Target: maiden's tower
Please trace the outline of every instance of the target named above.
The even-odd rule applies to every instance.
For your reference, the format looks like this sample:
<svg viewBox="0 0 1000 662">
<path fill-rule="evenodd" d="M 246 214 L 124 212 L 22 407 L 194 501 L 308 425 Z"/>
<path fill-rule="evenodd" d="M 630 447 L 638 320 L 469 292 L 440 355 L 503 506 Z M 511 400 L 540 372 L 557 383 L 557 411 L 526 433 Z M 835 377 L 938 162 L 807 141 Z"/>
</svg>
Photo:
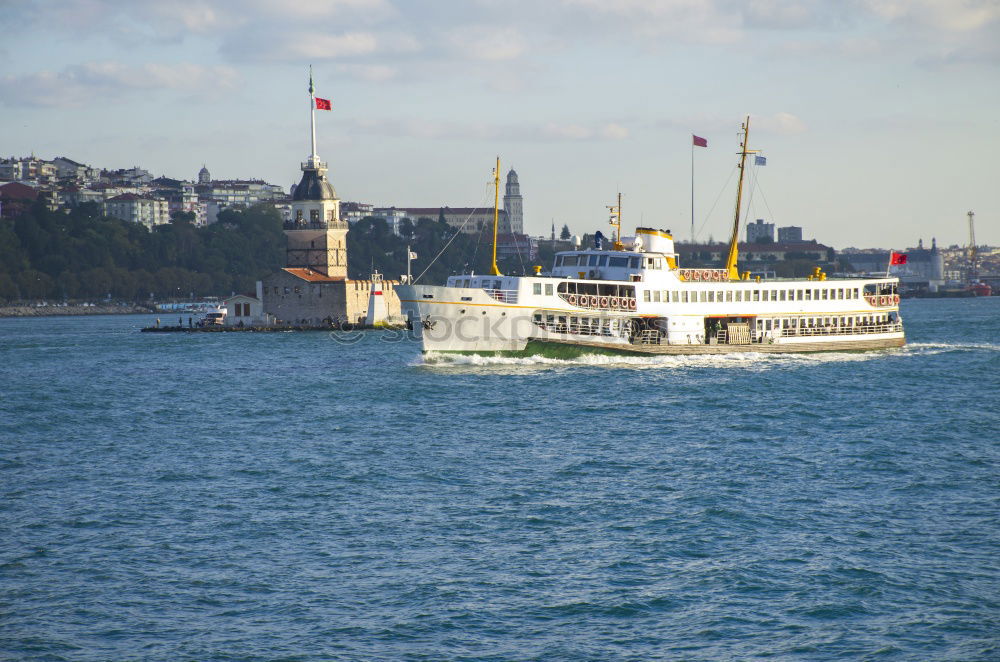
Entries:
<svg viewBox="0 0 1000 662">
<path fill-rule="evenodd" d="M 302 175 L 292 194 L 291 210 L 284 227 L 287 240 L 285 268 L 264 278 L 258 285 L 264 314 L 273 322 L 289 324 L 324 325 L 333 322 L 363 323 L 368 310 L 372 280 L 351 280 L 347 278 L 347 240 L 348 224 L 340 217 L 340 201 L 327 175 L 329 166 L 317 155 L 315 113 L 317 109 L 330 110 L 330 102 L 315 97 L 312 79 L 310 74 L 309 96 L 310 102 L 311 151 L 308 160 L 301 164 Z M 396 282 L 379 280 L 374 284 L 382 292 L 389 317 L 398 317 L 400 304 L 394 288 Z"/>
</svg>

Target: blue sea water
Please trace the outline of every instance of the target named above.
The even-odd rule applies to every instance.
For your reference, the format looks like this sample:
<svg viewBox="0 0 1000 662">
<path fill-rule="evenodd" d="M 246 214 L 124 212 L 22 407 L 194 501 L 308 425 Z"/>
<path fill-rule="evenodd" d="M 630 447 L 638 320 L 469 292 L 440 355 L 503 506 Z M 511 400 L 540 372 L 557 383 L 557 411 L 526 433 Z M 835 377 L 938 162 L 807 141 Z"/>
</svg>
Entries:
<svg viewBox="0 0 1000 662">
<path fill-rule="evenodd" d="M 414 343 L 387 332 L 344 338 L 321 333 L 139 334 L 153 317 L 0 319 L 0 658 L 23 660 L 1000 660 L 1000 299 L 904 301 L 909 346 L 898 350 L 842 354 L 614 359 L 424 359 Z"/>
</svg>

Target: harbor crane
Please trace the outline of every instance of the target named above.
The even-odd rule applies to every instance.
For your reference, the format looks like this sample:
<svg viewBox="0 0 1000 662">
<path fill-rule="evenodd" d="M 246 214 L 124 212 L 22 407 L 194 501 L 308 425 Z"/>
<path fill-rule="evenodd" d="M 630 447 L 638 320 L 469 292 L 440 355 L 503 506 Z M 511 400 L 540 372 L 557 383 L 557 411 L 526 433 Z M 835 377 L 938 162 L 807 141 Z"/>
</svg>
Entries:
<svg viewBox="0 0 1000 662">
<path fill-rule="evenodd" d="M 968 281 L 974 283 L 978 281 L 978 258 L 974 227 L 974 211 L 967 212 L 969 229 L 970 241 L 967 252 L 968 272 Z"/>
</svg>

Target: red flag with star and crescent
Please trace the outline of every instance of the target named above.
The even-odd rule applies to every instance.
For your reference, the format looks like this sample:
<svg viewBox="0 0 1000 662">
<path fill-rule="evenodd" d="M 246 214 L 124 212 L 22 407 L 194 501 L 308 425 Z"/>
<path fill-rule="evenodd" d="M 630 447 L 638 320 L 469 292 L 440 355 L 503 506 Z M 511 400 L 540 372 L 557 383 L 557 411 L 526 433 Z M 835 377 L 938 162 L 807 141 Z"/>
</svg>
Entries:
<svg viewBox="0 0 1000 662">
<path fill-rule="evenodd" d="M 905 265 L 907 262 L 907 253 L 900 253 L 892 252 L 890 259 L 890 265 Z"/>
<path fill-rule="evenodd" d="M 315 99 L 316 109 L 323 110 L 332 110 L 332 105 L 330 100 L 317 97 Z"/>
</svg>

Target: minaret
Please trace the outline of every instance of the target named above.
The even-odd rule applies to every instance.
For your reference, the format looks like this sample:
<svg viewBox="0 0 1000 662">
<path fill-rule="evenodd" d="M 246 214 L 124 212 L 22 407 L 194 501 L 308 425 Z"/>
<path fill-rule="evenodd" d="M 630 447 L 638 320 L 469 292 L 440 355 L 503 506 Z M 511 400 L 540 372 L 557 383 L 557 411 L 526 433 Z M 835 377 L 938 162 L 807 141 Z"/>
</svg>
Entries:
<svg viewBox="0 0 1000 662">
<path fill-rule="evenodd" d="M 519 189 L 518 176 L 515 170 L 512 168 L 507 175 L 505 196 L 503 200 L 504 204 L 504 208 L 508 221 L 511 233 L 523 234 L 523 200 Z"/>
<path fill-rule="evenodd" d="M 309 268 L 329 276 L 347 278 L 346 236 L 348 227 L 340 218 L 340 201 L 333 187 L 327 179 L 327 164 L 321 161 L 317 153 L 316 144 L 315 110 L 316 106 L 312 76 L 310 67 L 309 97 L 310 101 L 311 152 L 308 161 L 301 164 L 302 176 L 294 191 L 290 218 L 284 226 L 287 239 L 286 266 L 290 268 Z"/>
</svg>

